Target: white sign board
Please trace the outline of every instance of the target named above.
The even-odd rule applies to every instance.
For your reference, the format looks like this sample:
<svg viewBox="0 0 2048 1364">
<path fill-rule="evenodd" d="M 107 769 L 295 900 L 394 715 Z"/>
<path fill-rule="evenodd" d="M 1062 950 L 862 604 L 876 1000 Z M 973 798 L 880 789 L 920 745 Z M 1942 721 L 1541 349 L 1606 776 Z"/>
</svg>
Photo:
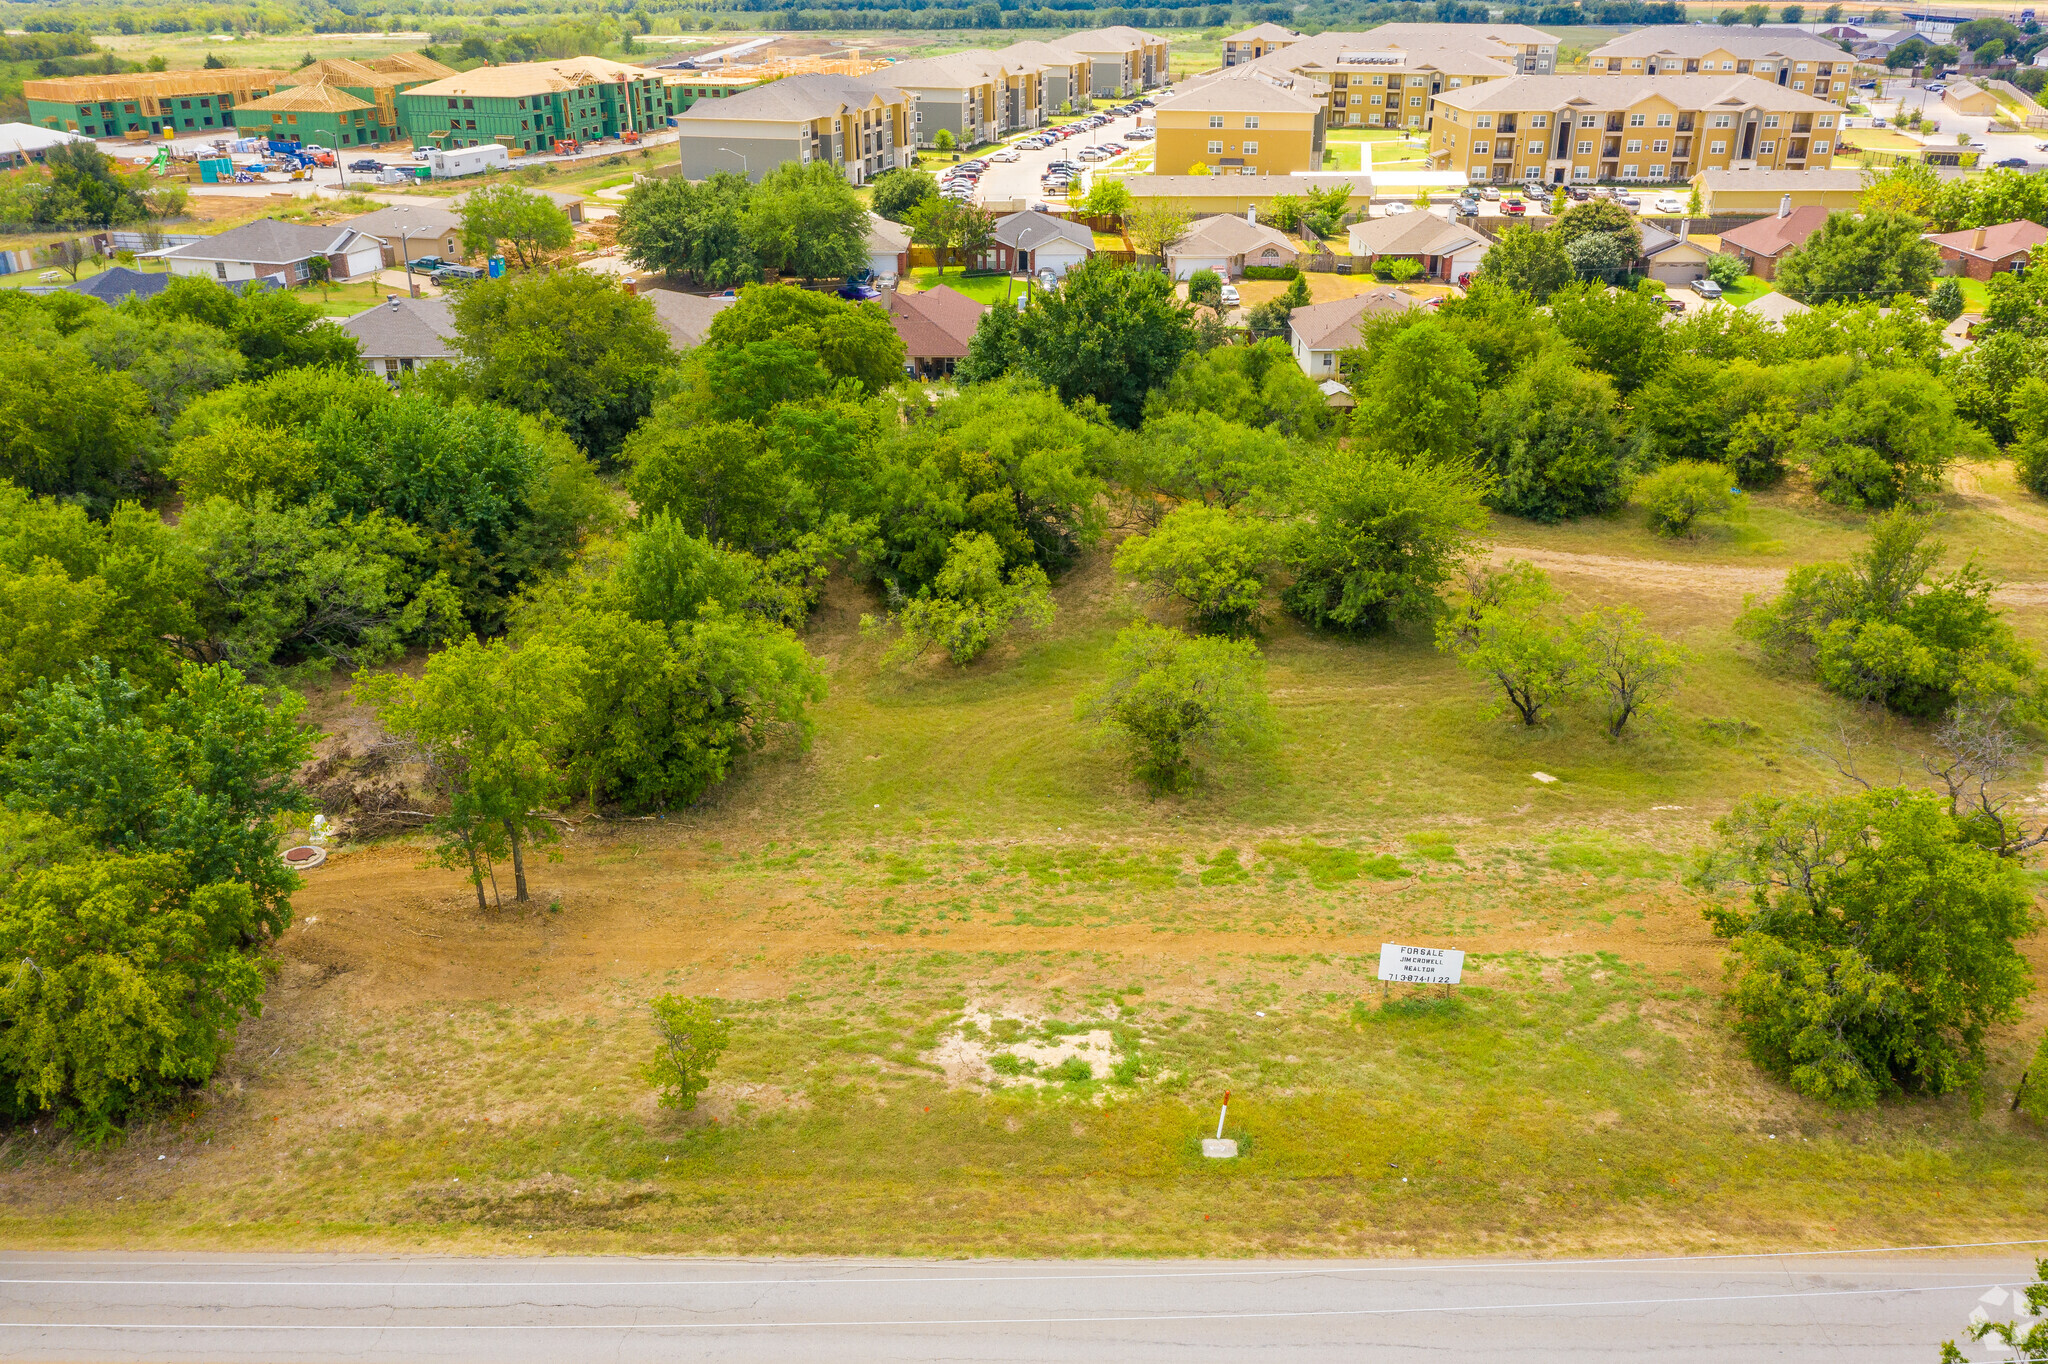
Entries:
<svg viewBox="0 0 2048 1364">
<path fill-rule="evenodd" d="M 1406 946 L 1388 943 L 1382 945 L 1378 974 L 1378 980 L 1389 982 L 1425 984 L 1456 984 L 1460 980 L 1464 955 L 1463 951 Z"/>
</svg>

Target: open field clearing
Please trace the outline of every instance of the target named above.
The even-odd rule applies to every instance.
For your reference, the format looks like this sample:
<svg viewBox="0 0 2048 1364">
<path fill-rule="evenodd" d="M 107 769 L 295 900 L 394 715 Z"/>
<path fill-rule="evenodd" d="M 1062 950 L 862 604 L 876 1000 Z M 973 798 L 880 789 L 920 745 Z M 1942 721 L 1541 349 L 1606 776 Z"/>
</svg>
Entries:
<svg viewBox="0 0 2048 1364">
<path fill-rule="evenodd" d="M 1769 592 L 1789 566 L 1854 553 L 1867 523 L 1793 490 L 1753 496 L 1747 522 L 1688 540 L 1654 540 L 1636 510 L 1554 528 L 1497 520 L 1495 555 L 1535 558 L 1579 606 L 1628 603 L 1698 656 L 1670 714 L 1619 744 L 1583 714 L 1531 732 L 1492 717 L 1482 688 L 1415 634 L 1353 644 L 1309 635 L 1276 614 L 1264 641 L 1280 736 L 1182 799 L 1149 800 L 1073 718 L 1118 626 L 1151 609 L 1094 553 L 1058 584 L 1055 627 L 1012 639 L 970 667 L 884 672 L 857 623 L 874 599 L 836 580 L 805 638 L 832 678 L 807 754 L 762 757 L 700 807 L 659 820 L 575 819 L 557 862 L 529 859 L 535 903 L 481 914 L 466 884 L 405 843 L 343 848 L 305 879 L 262 1017 L 243 1026 L 233 1059 L 188 1109 L 99 1152 L 24 1130 L 0 1146 L 0 1235 L 13 1245 L 954 1255 L 1463 1255 L 1858 1246 L 2027 1236 L 2048 1221 L 2048 1139 L 2006 1107 L 2048 1013 L 2048 997 L 1994 1036 L 1985 1091 L 1843 1114 L 1801 1098 L 1756 1071 L 1730 1034 L 1720 1001 L 1723 953 L 1682 880 L 1713 819 L 1743 793 L 1839 786 L 1821 747 L 1847 734 L 1868 770 L 1916 772 L 1917 733 L 1763 670 L 1730 633 L 1746 592 Z M 2023 635 L 2042 641 L 2048 513 L 2000 466 L 1965 469 L 1941 504 L 1937 533 L 2007 582 L 2003 602 Z M 639 1069 L 653 1048 L 645 1001 L 668 990 L 729 1000 L 734 1041 L 697 1113 L 658 1111 Z M 1466 983 L 1446 999 L 1373 982 L 1383 940 L 1467 950 Z M 1198 1148 L 1226 1089 L 1241 1160 L 1205 1163 Z M 365 720 L 333 686 L 314 697 L 313 718 L 360 739 Z M 2039 977 L 2048 949 L 2039 933 L 2023 944 Z"/>
</svg>

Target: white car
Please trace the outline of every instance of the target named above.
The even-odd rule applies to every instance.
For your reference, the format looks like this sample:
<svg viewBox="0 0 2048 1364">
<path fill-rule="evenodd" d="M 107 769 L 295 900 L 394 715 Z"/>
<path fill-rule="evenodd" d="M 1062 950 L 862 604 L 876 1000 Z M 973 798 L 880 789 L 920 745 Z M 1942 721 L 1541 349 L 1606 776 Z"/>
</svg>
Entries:
<svg viewBox="0 0 2048 1364">
<path fill-rule="evenodd" d="M 1005 150 L 994 153 L 989 159 L 994 162 L 1013 163 L 1021 160 L 1021 152 L 1014 150 Z"/>
<path fill-rule="evenodd" d="M 1223 306 L 1227 308 L 1239 306 L 1240 302 L 1239 292 L 1234 284 L 1226 283 L 1221 286 L 1220 299 Z"/>
<path fill-rule="evenodd" d="M 1667 194 L 1658 197 L 1655 203 L 1655 210 L 1660 213 L 1667 214 L 1683 213 L 1685 209 L 1685 203 L 1674 195 Z"/>
<path fill-rule="evenodd" d="M 1383 216 L 1396 216 L 1410 213 L 1414 211 L 1413 205 L 1405 201 L 1394 201 L 1384 205 L 1381 210 Z"/>
</svg>

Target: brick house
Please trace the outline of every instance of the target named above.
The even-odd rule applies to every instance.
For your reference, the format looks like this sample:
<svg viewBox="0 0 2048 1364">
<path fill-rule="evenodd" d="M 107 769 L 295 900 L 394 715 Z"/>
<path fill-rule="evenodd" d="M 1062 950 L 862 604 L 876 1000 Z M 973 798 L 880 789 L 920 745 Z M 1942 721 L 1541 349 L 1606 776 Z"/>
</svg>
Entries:
<svg viewBox="0 0 2048 1364">
<path fill-rule="evenodd" d="M 1823 226 L 1831 210 L 1817 205 L 1792 208 L 1788 194 L 1777 214 L 1747 223 L 1720 234 L 1720 247 L 1723 252 L 1741 257 L 1750 273 L 1765 280 L 1774 279 L 1778 263 Z"/>
<path fill-rule="evenodd" d="M 2048 239 L 2048 228 L 2028 220 L 2012 222 L 1942 234 L 1931 234 L 1925 239 L 1936 245 L 1947 267 L 1944 272 L 1987 282 L 1994 274 L 2019 272 L 2027 267 L 2032 251 Z"/>
</svg>

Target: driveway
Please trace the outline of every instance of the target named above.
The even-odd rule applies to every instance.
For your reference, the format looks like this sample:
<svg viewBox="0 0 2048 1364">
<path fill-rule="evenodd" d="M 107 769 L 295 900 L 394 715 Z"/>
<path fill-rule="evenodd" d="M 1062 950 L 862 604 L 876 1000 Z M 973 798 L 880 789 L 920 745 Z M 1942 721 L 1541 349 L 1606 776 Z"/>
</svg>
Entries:
<svg viewBox="0 0 2048 1364">
<path fill-rule="evenodd" d="M 1079 160 L 1075 153 L 1087 146 L 1114 140 L 1138 126 L 1138 116 L 1118 118 L 1090 132 L 1056 142 L 1049 148 L 1022 151 L 1017 163 L 992 163 L 977 188 L 975 201 L 1023 199 L 1029 202 L 1044 201 L 1047 197 L 1038 183 L 1049 164 L 1058 159 Z M 920 159 L 920 166 L 941 175 L 951 161 L 925 152 Z M 1005 145 L 1010 145 L 1033 134 L 1027 132 L 1012 136 Z M 1140 114 L 1149 115 L 1150 110 L 1142 110 Z"/>
</svg>

